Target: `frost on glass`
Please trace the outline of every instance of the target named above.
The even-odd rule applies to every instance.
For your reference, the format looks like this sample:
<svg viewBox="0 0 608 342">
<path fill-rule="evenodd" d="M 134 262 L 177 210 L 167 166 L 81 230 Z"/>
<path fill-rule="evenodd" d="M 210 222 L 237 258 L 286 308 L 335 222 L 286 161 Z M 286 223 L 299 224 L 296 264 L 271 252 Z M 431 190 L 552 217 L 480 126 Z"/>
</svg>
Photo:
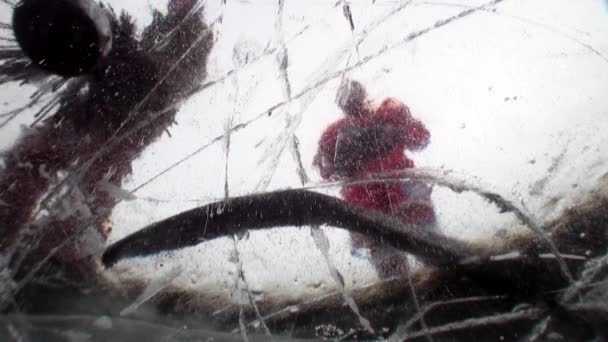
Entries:
<svg viewBox="0 0 608 342">
<path fill-rule="evenodd" d="M 37 58 L 20 39 L 16 13 L 24 6 L 41 6 L 42 2 L 2 0 L 0 4 L 0 216 L 0 332 L 9 339 L 74 341 L 151 339 L 161 341 L 302 339 L 373 340 L 604 340 L 606 332 L 608 183 L 605 86 L 608 82 L 608 7 L 600 0 L 387 1 L 207 0 L 106 1 L 101 6 L 90 0 L 48 0 L 44 15 L 22 27 L 41 36 L 79 16 L 99 34 L 74 27 L 37 43 L 45 56 Z M 345 116 L 342 109 L 349 79 L 365 87 L 371 115 L 407 107 L 406 134 L 366 118 L 347 118 L 334 136 L 325 133 Z M 394 193 L 423 194 L 433 219 L 417 220 L 397 202 L 360 204 L 382 187 Z M 389 161 L 407 156 L 414 165 L 394 167 L 377 161 L 396 151 Z M 401 140 L 406 148 L 392 150 L 391 139 Z M 368 191 L 348 196 L 348 188 Z"/>
</svg>

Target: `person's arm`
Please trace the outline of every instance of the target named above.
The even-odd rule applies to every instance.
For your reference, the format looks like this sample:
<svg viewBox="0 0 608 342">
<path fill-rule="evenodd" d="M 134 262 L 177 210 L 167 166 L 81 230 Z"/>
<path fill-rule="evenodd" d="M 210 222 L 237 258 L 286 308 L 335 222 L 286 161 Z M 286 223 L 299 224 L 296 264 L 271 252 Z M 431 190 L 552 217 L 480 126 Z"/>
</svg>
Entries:
<svg viewBox="0 0 608 342">
<path fill-rule="evenodd" d="M 376 119 L 392 127 L 398 127 L 400 132 L 402 135 L 402 143 L 404 147 L 410 150 L 419 150 L 425 148 L 430 141 L 430 133 L 422 122 L 413 118 L 407 106 L 401 102 L 392 98 L 388 98 L 383 101 L 376 113 Z M 391 133 L 390 139 L 395 139 L 393 135 L 396 133 L 392 132 Z"/>
<path fill-rule="evenodd" d="M 403 125 L 398 125 L 371 117 L 364 119 L 343 119 L 326 129 L 319 142 L 319 149 L 313 164 L 318 167 L 324 179 L 340 177 L 349 177 L 359 172 L 365 163 L 380 157 L 389 151 L 404 145 L 406 136 L 403 129 Z"/>
<path fill-rule="evenodd" d="M 393 140 L 391 143 L 389 136 L 393 136 L 397 139 L 401 139 L 402 134 L 396 130 L 383 124 L 374 124 L 368 120 L 348 119 L 343 119 L 329 126 L 323 134 L 319 142 L 319 149 L 314 160 L 314 165 L 319 168 L 322 177 L 326 179 L 351 176 L 358 172 L 364 162 L 377 157 L 397 145 Z"/>
<path fill-rule="evenodd" d="M 314 158 L 313 165 L 319 169 L 322 178 L 329 179 L 333 176 L 334 172 L 333 152 L 335 149 L 337 141 L 338 130 L 344 125 L 344 121 L 341 120 L 329 126 L 323 133 L 319 141 L 319 145 L 317 153 Z"/>
</svg>

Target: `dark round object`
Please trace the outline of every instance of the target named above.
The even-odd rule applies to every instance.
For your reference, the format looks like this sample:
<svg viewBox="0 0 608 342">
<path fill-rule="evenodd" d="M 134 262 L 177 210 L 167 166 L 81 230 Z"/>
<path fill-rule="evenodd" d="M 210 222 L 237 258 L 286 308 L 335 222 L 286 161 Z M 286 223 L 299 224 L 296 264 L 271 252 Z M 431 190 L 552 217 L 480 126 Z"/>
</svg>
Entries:
<svg viewBox="0 0 608 342">
<path fill-rule="evenodd" d="M 41 68 L 52 73 L 67 77 L 76 76 L 90 71 L 104 55 L 108 53 L 111 46 L 111 31 L 108 13 L 91 0 L 23 0 L 15 7 L 13 15 L 13 28 L 15 36 L 25 55 Z"/>
</svg>

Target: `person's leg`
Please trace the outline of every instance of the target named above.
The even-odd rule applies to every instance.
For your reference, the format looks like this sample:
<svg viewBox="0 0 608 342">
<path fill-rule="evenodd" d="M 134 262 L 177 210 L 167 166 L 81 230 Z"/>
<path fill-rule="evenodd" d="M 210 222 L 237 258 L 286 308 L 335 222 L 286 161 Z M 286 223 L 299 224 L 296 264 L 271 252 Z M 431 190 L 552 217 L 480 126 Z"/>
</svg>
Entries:
<svg viewBox="0 0 608 342">
<path fill-rule="evenodd" d="M 351 255 L 356 258 L 368 259 L 377 275 L 381 279 L 385 279 L 393 277 L 400 276 L 407 274 L 407 256 L 391 246 L 370 238 L 358 233 L 351 233 Z"/>
<path fill-rule="evenodd" d="M 434 208 L 432 204 L 426 203 L 411 203 L 407 204 L 404 204 L 399 207 L 397 215 L 402 221 L 408 224 L 423 225 L 434 225 L 436 222 L 436 217 L 435 213 Z"/>
<path fill-rule="evenodd" d="M 370 260 L 380 280 L 396 277 L 402 277 L 407 275 L 408 271 L 408 259 L 405 253 L 394 248 L 395 247 L 384 245 L 386 246 L 379 246 L 379 248 L 371 249 L 370 254 L 371 256 Z"/>
<path fill-rule="evenodd" d="M 368 259 L 377 275 L 381 280 L 393 277 L 402 276 L 407 274 L 407 257 L 400 251 L 388 244 L 368 237 L 362 234 L 351 233 L 351 255 L 355 257 Z M 369 253 L 364 252 L 369 251 Z"/>
<path fill-rule="evenodd" d="M 413 224 L 428 225 L 429 227 L 436 227 L 436 214 L 431 200 L 432 186 L 419 182 L 410 181 L 402 184 L 387 184 L 384 188 L 382 194 L 386 196 L 375 196 L 376 209 L 380 210 L 386 214 L 397 217 L 407 224 Z M 407 275 L 409 262 L 407 255 L 387 244 L 385 244 L 369 239 L 362 235 L 356 234 L 352 234 L 353 248 L 369 248 L 370 252 L 370 260 L 380 279 L 386 279 L 388 278 Z"/>
<path fill-rule="evenodd" d="M 410 180 L 401 184 L 401 191 L 403 195 L 403 199 L 397 207 L 395 215 L 406 223 L 411 224 L 431 225 L 436 223 L 436 214 L 431 200 L 431 196 L 433 188 L 432 185 L 413 180 Z"/>
</svg>

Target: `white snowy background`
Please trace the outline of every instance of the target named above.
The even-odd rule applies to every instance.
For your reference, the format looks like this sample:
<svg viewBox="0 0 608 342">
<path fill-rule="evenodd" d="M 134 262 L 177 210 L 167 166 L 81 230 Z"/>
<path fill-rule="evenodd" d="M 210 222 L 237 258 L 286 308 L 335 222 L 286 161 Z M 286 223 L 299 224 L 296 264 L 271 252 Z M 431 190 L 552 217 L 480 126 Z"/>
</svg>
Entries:
<svg viewBox="0 0 608 342">
<path fill-rule="evenodd" d="M 120 203 L 113 212 L 111 243 L 151 223 L 177 213 L 224 198 L 226 185 L 231 196 L 281 189 L 319 186 L 322 180 L 311 164 L 321 132 L 341 115 L 333 100 L 342 74 L 363 82 L 374 100 L 392 96 L 404 101 L 431 132 L 431 144 L 423 152 L 409 153 L 418 166 L 444 169 L 525 205 L 539 222 L 544 222 L 594 186 L 608 170 L 608 128 L 606 87 L 608 80 L 608 12 L 603 0 L 505 0 L 442 25 L 442 21 L 488 2 L 479 0 L 459 1 L 349 1 L 354 23 L 353 33 L 343 13 L 342 3 L 329 0 L 286 0 L 281 14 L 276 0 L 208 0 L 205 5 L 205 21 L 215 22 L 216 44 L 210 56 L 208 81 L 222 80 L 189 99 L 177 116 L 178 125 L 147 149 L 133 165 L 134 173 L 120 185 L 138 198 Z M 299 299 L 335 288 L 320 252 L 315 246 L 308 227 L 255 232 L 237 245 L 250 290 L 269 296 Z M 153 279 L 180 266 L 182 272 L 173 282 L 179 286 L 223 294 L 239 301 L 244 299 L 234 288 L 237 281 L 233 239 L 225 238 L 175 252 L 120 262 L 108 275 L 113 277 Z M 473 194 L 457 194 L 437 186 L 432 196 L 444 233 L 464 239 L 479 239 L 519 227 L 513 215 L 503 214 Z M 344 231 L 325 227 L 331 243 L 331 257 L 350 287 L 375 280 L 367 261 L 350 257 L 349 239 Z M 150 8 L 165 11 L 166 1 L 111 1 L 112 7 L 132 12 L 140 28 L 151 22 Z M 7 149 L 32 117 L 24 114 L 0 132 L 0 148 Z M 3 87 L 0 108 L 7 110 L 27 102 L 28 92 L 12 87 Z M 299 142 L 299 150 L 309 182 L 302 185 L 292 143 L 295 136 Z M 287 77 L 291 90 L 291 99 L 285 90 L 285 79 L 279 67 L 282 51 L 288 55 Z M 226 148 L 228 129 L 244 123 L 245 127 L 230 133 L 230 147 Z M 338 188 L 318 190 L 337 195 Z"/>
</svg>

